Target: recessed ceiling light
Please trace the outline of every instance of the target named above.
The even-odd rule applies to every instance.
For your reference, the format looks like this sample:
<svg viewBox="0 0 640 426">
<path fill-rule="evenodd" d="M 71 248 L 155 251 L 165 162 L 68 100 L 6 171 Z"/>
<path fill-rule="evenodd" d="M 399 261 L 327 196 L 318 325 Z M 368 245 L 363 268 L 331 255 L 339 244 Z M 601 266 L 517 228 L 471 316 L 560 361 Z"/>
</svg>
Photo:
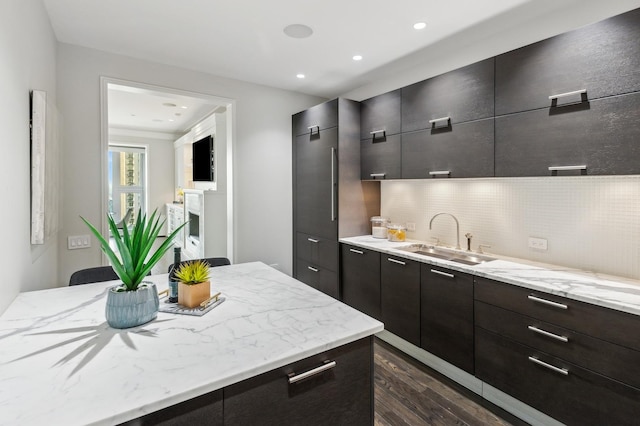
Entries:
<svg viewBox="0 0 640 426">
<path fill-rule="evenodd" d="M 313 34 L 313 30 L 308 26 L 300 24 L 294 24 L 284 27 L 283 32 L 288 36 L 294 38 L 305 38 L 309 37 Z"/>
<path fill-rule="evenodd" d="M 413 26 L 414 29 L 419 30 L 426 28 L 426 23 L 424 22 L 417 22 L 419 23 L 415 23 Z"/>
<path fill-rule="evenodd" d="M 360 55 L 354 55 L 352 59 L 355 61 L 359 61 L 363 59 L 364 58 Z"/>
<path fill-rule="evenodd" d="M 176 120 L 172 119 L 168 119 L 169 122 L 173 122 Z"/>
<path fill-rule="evenodd" d="M 186 109 L 189 107 L 182 105 L 184 106 L 181 106 L 182 109 Z"/>
<path fill-rule="evenodd" d="M 299 79 L 303 79 L 305 78 L 305 74 L 300 73 L 295 76 Z"/>
</svg>

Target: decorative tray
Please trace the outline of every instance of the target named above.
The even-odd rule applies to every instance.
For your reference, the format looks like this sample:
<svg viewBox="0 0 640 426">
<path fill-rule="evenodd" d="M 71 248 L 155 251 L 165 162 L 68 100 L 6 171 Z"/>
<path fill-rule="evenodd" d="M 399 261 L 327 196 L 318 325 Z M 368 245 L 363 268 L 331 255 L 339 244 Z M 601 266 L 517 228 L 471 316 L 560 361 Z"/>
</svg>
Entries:
<svg viewBox="0 0 640 426">
<path fill-rule="evenodd" d="M 213 296 L 201 305 L 193 308 L 188 308 L 177 303 L 170 302 L 165 298 L 161 299 L 159 309 L 159 311 L 168 313 L 198 316 L 202 316 L 221 304 L 227 299 L 219 293 Z"/>
</svg>

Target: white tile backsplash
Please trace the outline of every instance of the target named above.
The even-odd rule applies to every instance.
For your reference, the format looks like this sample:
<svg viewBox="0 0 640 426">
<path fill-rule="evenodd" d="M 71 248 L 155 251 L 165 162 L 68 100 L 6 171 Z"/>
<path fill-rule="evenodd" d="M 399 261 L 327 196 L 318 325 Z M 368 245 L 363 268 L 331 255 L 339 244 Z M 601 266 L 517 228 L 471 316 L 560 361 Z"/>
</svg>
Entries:
<svg viewBox="0 0 640 426">
<path fill-rule="evenodd" d="M 452 218 L 441 216 L 434 220 L 433 229 L 429 231 L 429 221 L 435 213 L 446 212 L 455 215 L 460 223 L 460 245 L 466 249 L 465 232 L 473 233 L 472 249 L 476 250 L 479 243 L 491 245 L 487 252 L 565 266 L 636 279 L 640 279 L 640 176 L 582 176 L 576 177 L 490 178 L 483 179 L 411 180 L 381 182 L 381 214 L 396 223 L 416 222 L 416 231 L 407 233 L 408 238 L 433 242 L 432 237 L 438 237 L 444 245 L 455 246 L 455 224 Z M 546 238 L 549 248 L 545 251 L 528 248 L 528 237 Z"/>
</svg>

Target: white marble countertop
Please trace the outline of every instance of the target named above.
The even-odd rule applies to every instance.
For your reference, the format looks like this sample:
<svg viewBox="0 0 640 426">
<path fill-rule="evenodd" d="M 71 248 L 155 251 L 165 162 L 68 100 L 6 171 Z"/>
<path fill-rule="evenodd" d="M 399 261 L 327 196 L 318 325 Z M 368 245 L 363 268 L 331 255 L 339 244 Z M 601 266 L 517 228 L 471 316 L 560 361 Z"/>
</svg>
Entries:
<svg viewBox="0 0 640 426">
<path fill-rule="evenodd" d="M 226 301 L 202 317 L 159 313 L 157 319 L 143 326 L 122 330 L 111 329 L 106 323 L 104 316 L 106 289 L 116 282 L 108 282 L 21 293 L 0 318 L 0 425 L 35 425 L 114 424 L 138 417 L 373 334 L 384 329 L 381 323 L 322 293 L 266 265 L 259 262 L 212 268 L 212 292 L 221 291 Z M 149 277 L 161 290 L 167 288 L 167 274 Z"/>
<path fill-rule="evenodd" d="M 424 256 L 400 250 L 397 248 L 420 242 L 421 241 L 390 242 L 385 239 L 378 239 L 367 235 L 340 239 L 341 242 L 385 253 L 447 268 L 539 291 L 557 295 L 634 314 L 640 315 L 640 281 L 602 275 L 588 271 L 584 271 L 555 265 L 543 264 L 491 254 L 486 254 L 498 260 L 472 266 L 435 258 L 428 258 Z"/>
</svg>

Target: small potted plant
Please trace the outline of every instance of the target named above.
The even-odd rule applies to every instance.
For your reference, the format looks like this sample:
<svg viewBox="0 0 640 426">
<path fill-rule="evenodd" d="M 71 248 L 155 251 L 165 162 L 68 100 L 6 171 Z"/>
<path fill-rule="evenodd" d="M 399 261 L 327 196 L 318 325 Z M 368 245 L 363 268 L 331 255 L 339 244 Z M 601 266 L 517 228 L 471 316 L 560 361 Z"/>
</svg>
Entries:
<svg viewBox="0 0 640 426">
<path fill-rule="evenodd" d="M 209 265 L 206 261 L 200 260 L 182 263 L 175 274 L 178 284 L 178 304 L 188 308 L 195 308 L 210 297 Z"/>
<path fill-rule="evenodd" d="M 172 245 L 176 235 L 185 224 L 183 224 L 171 233 L 155 251 L 151 253 L 152 247 L 164 223 L 155 210 L 149 218 L 139 210 L 135 223 L 130 230 L 126 225 L 120 230 L 112 216 L 107 214 L 108 225 L 117 250 L 114 250 L 109 243 L 109 237 L 103 237 L 98 230 L 83 217 L 82 219 L 100 243 L 102 251 L 106 254 L 115 272 L 121 280 L 122 284 L 112 287 L 108 292 L 105 312 L 107 322 L 111 327 L 120 329 L 132 327 L 146 323 L 156 318 L 159 306 L 159 300 L 155 284 L 142 281 Z"/>
</svg>

